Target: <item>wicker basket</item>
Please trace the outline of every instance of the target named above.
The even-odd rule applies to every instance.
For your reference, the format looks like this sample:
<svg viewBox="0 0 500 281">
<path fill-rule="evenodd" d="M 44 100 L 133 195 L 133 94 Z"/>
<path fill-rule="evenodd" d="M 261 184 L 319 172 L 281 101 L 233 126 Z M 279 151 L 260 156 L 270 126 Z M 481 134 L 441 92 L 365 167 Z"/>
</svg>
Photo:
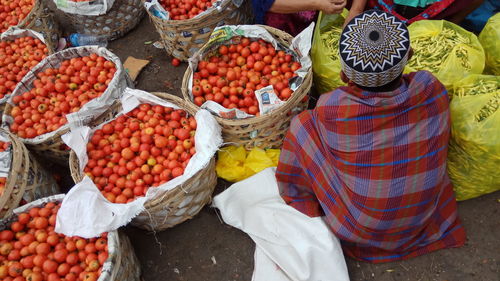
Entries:
<svg viewBox="0 0 500 281">
<path fill-rule="evenodd" d="M 137 26 L 145 14 L 145 10 L 142 4 L 141 0 L 116 0 L 110 10 L 106 14 L 98 16 L 90 16 L 74 14 L 64 13 L 64 16 L 70 24 L 72 30 L 79 33 L 105 37 L 109 41 L 117 39 L 123 36 Z"/>
<path fill-rule="evenodd" d="M 49 50 L 56 50 L 58 45 L 59 39 L 61 35 L 61 31 L 57 22 L 54 15 L 46 5 L 44 1 L 40 0 L 35 0 L 35 4 L 30 12 L 17 26 L 18 28 L 25 29 L 29 29 L 42 33 L 46 41 L 46 44 L 49 48 Z"/>
<path fill-rule="evenodd" d="M 123 68 L 120 59 L 104 48 L 99 48 L 95 46 L 83 46 L 85 47 L 70 48 L 54 54 L 46 58 L 29 72 L 23 79 L 11 95 L 12 96 L 20 95 L 27 91 L 31 90 L 33 81 L 38 73 L 48 68 L 59 67 L 60 62 L 76 57 L 87 56 L 94 53 L 104 56 L 107 60 L 111 60 L 116 65 L 117 71 L 110 84 L 104 94 L 97 98 L 104 102 L 104 97 L 106 94 L 106 99 L 117 99 L 127 86 L 132 86 L 133 84 Z M 25 139 L 22 140 L 28 148 L 39 155 L 43 158 L 53 160 L 62 165 L 67 165 L 70 151 L 60 137 L 69 131 L 69 126 L 66 125 L 51 133 L 52 135 L 48 136 L 36 141 Z M 13 105 L 7 101 L 3 115 L 4 122 L 7 115 L 9 118 Z M 89 114 L 88 116 L 82 116 L 82 122 L 87 123 L 94 117 Z M 5 128 L 8 124 L 1 124 Z"/>
<path fill-rule="evenodd" d="M 217 182 L 217 178 L 215 170 L 215 158 L 212 158 L 209 164 L 204 168 L 199 171 L 192 177 L 182 184 L 168 191 L 157 194 L 157 198 L 144 202 L 145 211 L 142 212 L 132 220 L 131 224 L 137 227 L 151 231 L 161 231 L 174 226 L 194 217 L 205 205 L 211 201 L 211 196 L 215 188 Z M 83 175 L 80 170 L 78 156 L 72 151 L 70 155 L 70 167 L 71 175 L 75 183 L 79 182 L 83 179 Z M 186 110 L 190 114 L 194 115 L 196 111 L 186 105 L 185 101 L 175 96 L 163 93 L 152 93 L 155 95 Z M 121 104 L 116 103 L 108 112 L 104 114 L 94 122 L 94 126 L 115 118 L 117 112 L 121 112 Z"/>
<path fill-rule="evenodd" d="M 130 241 L 126 235 L 120 231 L 112 231 L 107 234 L 108 244 L 108 258 L 102 266 L 102 272 L 97 281 L 141 281 L 141 274 L 140 265 Z M 15 214 L 26 212 L 32 208 L 42 206 L 49 202 L 61 202 L 64 197 L 63 193 L 58 195 L 43 198 L 28 204 L 15 210 L 13 214 L 7 218 L 0 220 L 0 231 L 6 229 L 14 221 L 17 216 Z"/>
<path fill-rule="evenodd" d="M 225 143 L 232 144 L 241 145 L 249 150 L 255 147 L 266 149 L 271 148 L 280 148 L 284 137 L 289 128 L 291 119 L 297 114 L 301 112 L 307 108 L 309 100 L 307 97 L 312 85 L 312 71 L 310 68 L 302 83 L 285 104 L 267 114 L 256 117 L 241 119 L 227 119 L 216 116 L 215 117 L 222 128 L 222 136 Z M 192 74 L 192 70 L 188 67 L 183 78 L 181 90 L 184 98 L 189 106 L 194 110 L 198 110 L 200 108 L 194 104 L 189 93 L 189 79 Z M 260 26 L 267 30 L 277 41 L 287 47 L 289 47 L 292 41 L 292 36 L 284 32 L 268 26 Z M 202 51 L 211 47 L 206 44 L 202 49 Z"/>
<path fill-rule="evenodd" d="M 23 143 L 14 135 L 0 128 L 0 134 L 7 136 L 11 143 L 12 154 L 10 169 L 5 186 L 4 192 L 0 197 L 0 217 L 3 218 L 11 214 L 14 209 L 18 207 L 22 199 L 28 202 L 44 197 L 59 193 L 59 189 L 53 177 L 45 170 L 38 163 L 32 155 L 31 156 Z"/>
<path fill-rule="evenodd" d="M 147 11 L 157 30 L 160 35 L 165 48 L 168 54 L 174 57 L 184 61 L 188 59 L 207 42 L 212 32 L 216 27 L 224 25 L 234 25 L 251 23 L 253 18 L 252 13 L 251 0 L 243 0 L 242 5 L 238 8 L 231 0 L 224 1 L 219 9 L 214 9 L 204 14 L 194 18 L 185 20 L 164 20 L 152 14 L 149 10 Z"/>
</svg>

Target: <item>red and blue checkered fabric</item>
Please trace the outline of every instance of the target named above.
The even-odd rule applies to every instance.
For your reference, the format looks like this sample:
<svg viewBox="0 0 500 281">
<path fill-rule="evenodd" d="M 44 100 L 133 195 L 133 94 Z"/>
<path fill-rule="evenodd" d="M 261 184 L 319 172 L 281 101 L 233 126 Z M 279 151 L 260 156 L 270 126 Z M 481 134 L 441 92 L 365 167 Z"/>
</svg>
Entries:
<svg viewBox="0 0 500 281">
<path fill-rule="evenodd" d="M 403 83 L 397 90 L 390 92 L 367 92 L 355 87 L 341 87 L 330 93 L 321 96 L 315 109 L 301 113 L 293 120 L 283 146 L 276 176 L 282 197 L 289 205 L 310 216 L 325 215 L 325 221 L 341 241 L 346 254 L 356 259 L 376 263 L 400 260 L 424 254 L 435 250 L 463 245 L 465 241 L 465 232 L 458 218 L 455 198 L 446 168 L 447 148 L 450 130 L 449 101 L 445 87 L 429 72 L 422 71 L 403 76 Z"/>
</svg>

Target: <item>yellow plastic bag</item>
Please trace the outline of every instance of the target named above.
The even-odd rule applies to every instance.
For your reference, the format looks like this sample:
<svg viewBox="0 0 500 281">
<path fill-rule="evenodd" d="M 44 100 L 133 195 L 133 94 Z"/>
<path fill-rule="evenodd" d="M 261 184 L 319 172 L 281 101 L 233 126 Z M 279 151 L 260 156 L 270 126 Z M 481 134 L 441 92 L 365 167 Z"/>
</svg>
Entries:
<svg viewBox="0 0 500 281">
<path fill-rule="evenodd" d="M 500 75 L 500 13 L 498 13 L 490 18 L 484 28 L 481 32 L 479 36 L 479 40 L 483 47 L 485 52 L 486 58 L 486 71 L 495 75 Z"/>
<path fill-rule="evenodd" d="M 341 67 L 339 53 L 338 42 L 342 30 L 342 26 L 347 15 L 348 11 L 345 9 L 341 15 L 335 14 L 326 14 L 320 13 L 317 22 L 314 33 L 311 54 L 312 64 L 314 83 L 317 91 L 321 94 L 329 92 L 340 86 L 346 85 L 340 78 Z"/>
<path fill-rule="evenodd" d="M 500 174 L 499 170 L 500 164 L 500 76 L 470 75 L 454 85 L 453 90 L 453 98 L 450 104 L 451 122 L 452 128 L 448 156 L 448 171 L 456 193 L 457 200 L 464 200 L 500 190 Z"/>
<path fill-rule="evenodd" d="M 469 74 L 482 74 L 485 64 L 485 56 L 484 51 L 476 35 L 450 22 L 442 20 L 423 20 L 412 23 L 408 28 L 410 35 L 411 45 L 414 50 L 414 55 L 409 61 L 404 73 L 406 73 L 422 70 L 428 70 L 434 74 L 446 87 L 450 87 L 455 83 Z"/>
<path fill-rule="evenodd" d="M 243 180 L 269 167 L 277 166 L 279 160 L 280 150 L 278 149 L 273 149 L 263 150 L 259 148 L 255 148 L 250 151 L 246 151 L 242 146 L 238 147 L 234 146 L 227 146 L 218 151 L 218 160 L 216 164 L 216 170 L 218 177 L 219 177 L 231 182 L 235 182 Z"/>
</svg>

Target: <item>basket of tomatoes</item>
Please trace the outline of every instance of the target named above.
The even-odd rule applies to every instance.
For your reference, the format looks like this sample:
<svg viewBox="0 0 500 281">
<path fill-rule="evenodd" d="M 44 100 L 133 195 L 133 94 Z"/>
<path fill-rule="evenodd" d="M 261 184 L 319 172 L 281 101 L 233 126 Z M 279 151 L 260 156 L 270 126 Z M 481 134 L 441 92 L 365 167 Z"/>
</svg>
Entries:
<svg viewBox="0 0 500 281">
<path fill-rule="evenodd" d="M 268 26 L 224 26 L 216 29 L 212 35 L 212 39 L 190 60 L 190 64 L 184 75 L 181 90 L 186 101 L 194 108 L 205 108 L 212 112 L 221 127 L 224 142 L 243 146 L 249 150 L 255 147 L 264 148 L 280 148 L 284 137 L 289 127 L 291 119 L 298 113 L 306 109 L 308 105 L 308 96 L 312 83 L 310 61 L 308 57 L 312 26 L 300 34 L 301 38 L 294 43 L 291 35 Z"/>
<path fill-rule="evenodd" d="M 109 41 L 120 38 L 137 26 L 145 14 L 144 8 L 141 0 L 116 0 L 112 1 L 108 0 L 97 1 L 93 0 L 76 1 L 70 0 L 64 1 L 66 9 L 62 8 L 60 4 L 62 1 L 54 0 L 58 10 L 58 15 L 65 19 L 69 24 L 69 29 L 73 32 L 84 34 L 91 34 L 105 39 Z M 83 5 L 86 5 L 85 10 Z"/>
<path fill-rule="evenodd" d="M 60 34 L 59 26 L 50 10 L 42 0 L 30 0 L 10 1 L 4 0 L 0 2 L 0 17 L 3 21 L 0 25 L 0 32 L 2 33 L 13 27 L 17 27 L 21 29 L 29 29 L 42 33 L 46 41 L 45 42 L 51 49 L 55 49 L 57 47 Z"/>
<path fill-rule="evenodd" d="M 32 68 L 42 61 L 45 57 L 54 52 L 54 49 L 46 45 L 43 35 L 37 32 L 30 30 L 26 30 L 15 28 L 11 28 L 0 35 L 0 71 L 2 78 L 0 78 L 0 112 L 4 110 L 5 103 L 16 86 L 28 72 Z"/>
<path fill-rule="evenodd" d="M 145 0 L 146 9 L 157 30 L 161 37 L 164 46 L 168 54 L 180 60 L 186 61 L 207 42 L 212 32 L 217 26 L 228 25 L 249 24 L 253 20 L 251 0 L 200 0 L 196 1 L 174 0 Z"/>
<path fill-rule="evenodd" d="M 33 201 L 40 198 L 59 193 L 59 189 L 54 179 L 36 160 L 28 151 L 22 142 L 14 135 L 0 128 L 0 218 L 10 215 L 15 208 L 24 203 Z"/>
<path fill-rule="evenodd" d="M 49 56 L 33 68 L 21 81 L 9 98 L 2 117 L 2 127 L 17 135 L 31 151 L 35 152 L 47 159 L 51 159 L 61 164 L 67 165 L 69 157 L 69 150 L 62 141 L 61 136 L 69 130 L 69 123 L 84 124 L 101 115 L 120 96 L 123 91 L 131 82 L 118 57 L 106 49 L 94 46 L 88 46 L 67 49 Z"/>
<path fill-rule="evenodd" d="M 16 209 L 12 215 L 0 221 L 0 279 L 7 281 L 22 280 L 41 281 L 48 280 L 109 281 L 140 281 L 140 265 L 129 240 L 125 234 L 115 231 L 101 234 L 94 238 L 70 237 L 56 232 L 56 219 L 60 211 L 61 200 L 65 197 L 62 194 L 43 198 Z"/>
<path fill-rule="evenodd" d="M 70 158 L 70 168 L 72 176 L 77 184 L 63 203 L 67 222 L 80 221 L 78 217 L 85 213 L 87 219 L 94 216 L 96 220 L 114 221 L 102 227 L 118 228 L 132 220 L 131 225 L 153 231 L 159 231 L 176 225 L 195 216 L 210 200 L 217 181 L 215 169 L 215 153 L 222 142 L 219 126 L 210 113 L 204 110 L 197 112 L 188 108 L 182 99 L 172 95 L 161 93 L 150 94 L 142 91 L 127 89 L 121 101 L 96 121 L 97 127 L 81 127 L 71 131 L 65 139 L 73 151 Z M 102 209 L 96 209 L 93 202 L 98 199 L 106 201 Z"/>
</svg>

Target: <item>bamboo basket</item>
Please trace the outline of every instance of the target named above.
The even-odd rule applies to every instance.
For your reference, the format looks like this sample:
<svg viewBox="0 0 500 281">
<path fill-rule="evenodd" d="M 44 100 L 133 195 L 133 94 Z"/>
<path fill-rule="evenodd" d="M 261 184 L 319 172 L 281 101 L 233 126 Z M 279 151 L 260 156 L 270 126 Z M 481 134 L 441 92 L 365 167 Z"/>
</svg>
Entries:
<svg viewBox="0 0 500 281">
<path fill-rule="evenodd" d="M 215 116 L 222 129 L 222 136 L 225 143 L 230 144 L 242 145 L 248 150 L 257 147 L 264 149 L 273 148 L 281 148 L 284 137 L 288 130 L 292 118 L 297 114 L 307 109 L 309 100 L 308 95 L 312 85 L 312 69 L 310 68 L 302 83 L 289 99 L 280 107 L 266 114 L 260 116 L 243 119 L 227 119 Z M 192 101 L 189 91 L 189 78 L 193 73 L 188 66 L 183 78 L 181 90 L 184 98 L 189 106 L 194 110 L 200 109 Z M 288 48 L 292 41 L 293 37 L 287 33 L 277 29 L 267 26 L 260 26 L 267 30 L 278 42 Z M 203 51 L 209 49 L 210 45 L 206 45 L 200 50 Z"/>
<path fill-rule="evenodd" d="M 44 197 L 59 193 L 59 189 L 54 179 L 36 160 L 28 151 L 19 138 L 7 131 L 0 129 L 0 134 L 7 136 L 11 144 L 11 164 L 4 191 L 0 198 L 0 217 L 3 218 L 10 215 L 15 208 L 17 208 L 23 199 L 28 202 Z"/>
<path fill-rule="evenodd" d="M 115 64 L 117 71 L 108 87 L 102 96 L 94 99 L 101 99 L 101 102 L 106 102 L 110 99 L 116 99 L 127 86 L 132 86 L 133 84 L 124 69 L 119 58 L 105 48 L 99 48 L 95 46 L 84 46 L 80 47 L 67 49 L 56 53 L 46 58 L 31 70 L 22 80 L 11 95 L 11 97 L 23 94 L 25 92 L 31 90 L 33 81 L 38 73 L 48 68 L 58 67 L 62 61 L 77 57 L 87 56 L 93 53 L 103 56 Z M 70 151 L 62 140 L 61 136 L 65 134 L 70 130 L 67 124 L 55 131 L 48 133 L 49 135 L 35 141 L 32 139 L 22 139 L 25 144 L 29 149 L 43 158 L 52 160 L 63 165 L 67 165 Z M 10 101 L 6 103 L 2 119 L 4 121 L 9 118 L 13 106 Z M 81 116 L 81 122 L 88 123 L 93 116 L 89 114 L 86 116 Z M 5 128 L 9 126 L 6 124 L 1 125 Z M 103 97 L 106 96 L 106 101 Z"/>
<path fill-rule="evenodd" d="M 145 14 L 144 8 L 142 4 L 141 0 L 116 0 L 110 10 L 103 15 L 97 16 L 91 16 L 65 13 L 59 10 L 69 22 L 71 26 L 71 29 L 78 33 L 95 35 L 104 37 L 109 41 L 115 40 L 123 36 L 137 26 Z"/>
<path fill-rule="evenodd" d="M 154 24 L 157 31 L 160 35 L 166 51 L 169 55 L 184 61 L 186 61 L 207 42 L 212 32 L 216 27 L 224 25 L 234 25 L 251 23 L 253 18 L 251 4 L 251 0 L 244 0 L 239 8 L 230 0 L 225 0 L 221 5 L 220 9 L 214 9 L 195 18 L 184 20 L 164 20 L 154 15 L 148 10 L 147 11 L 151 20 Z"/>
<path fill-rule="evenodd" d="M 127 236 L 122 231 L 112 231 L 107 234 L 108 244 L 108 258 L 103 264 L 101 274 L 97 281 L 141 281 L 141 275 L 140 264 L 136 256 L 133 248 Z M 17 214 L 29 211 L 31 208 L 40 207 L 50 202 L 60 202 L 64 199 L 64 194 L 60 194 L 43 198 L 16 209 L 10 216 L 0 221 L 0 231 L 8 228 L 11 223 L 16 220 Z"/>
<path fill-rule="evenodd" d="M 59 39 L 61 35 L 61 31 L 58 23 L 56 20 L 54 15 L 46 5 L 44 1 L 40 0 L 35 0 L 35 4 L 30 12 L 17 26 L 18 28 L 25 29 L 30 29 L 38 32 L 42 34 L 45 38 L 46 42 L 45 42 L 49 49 L 53 51 L 57 49 Z"/>
<path fill-rule="evenodd" d="M 145 202 L 144 207 L 146 209 L 133 219 L 131 224 L 140 228 L 151 231 L 161 231 L 174 226 L 194 217 L 207 203 L 211 202 L 211 196 L 217 183 L 217 176 L 215 170 L 215 158 L 213 157 L 208 165 L 199 171 L 191 178 L 184 183 L 170 190 L 157 194 L 156 198 Z M 84 176 L 80 170 L 78 156 L 71 150 L 69 164 L 71 175 L 75 183 L 80 182 Z M 197 112 L 186 105 L 186 102 L 180 98 L 172 95 L 157 92 L 153 94 L 186 110 L 189 114 L 193 115 Z M 118 101 L 110 110 L 94 121 L 90 126 L 93 127 L 115 118 L 117 113 L 122 110 L 121 105 Z"/>
</svg>

